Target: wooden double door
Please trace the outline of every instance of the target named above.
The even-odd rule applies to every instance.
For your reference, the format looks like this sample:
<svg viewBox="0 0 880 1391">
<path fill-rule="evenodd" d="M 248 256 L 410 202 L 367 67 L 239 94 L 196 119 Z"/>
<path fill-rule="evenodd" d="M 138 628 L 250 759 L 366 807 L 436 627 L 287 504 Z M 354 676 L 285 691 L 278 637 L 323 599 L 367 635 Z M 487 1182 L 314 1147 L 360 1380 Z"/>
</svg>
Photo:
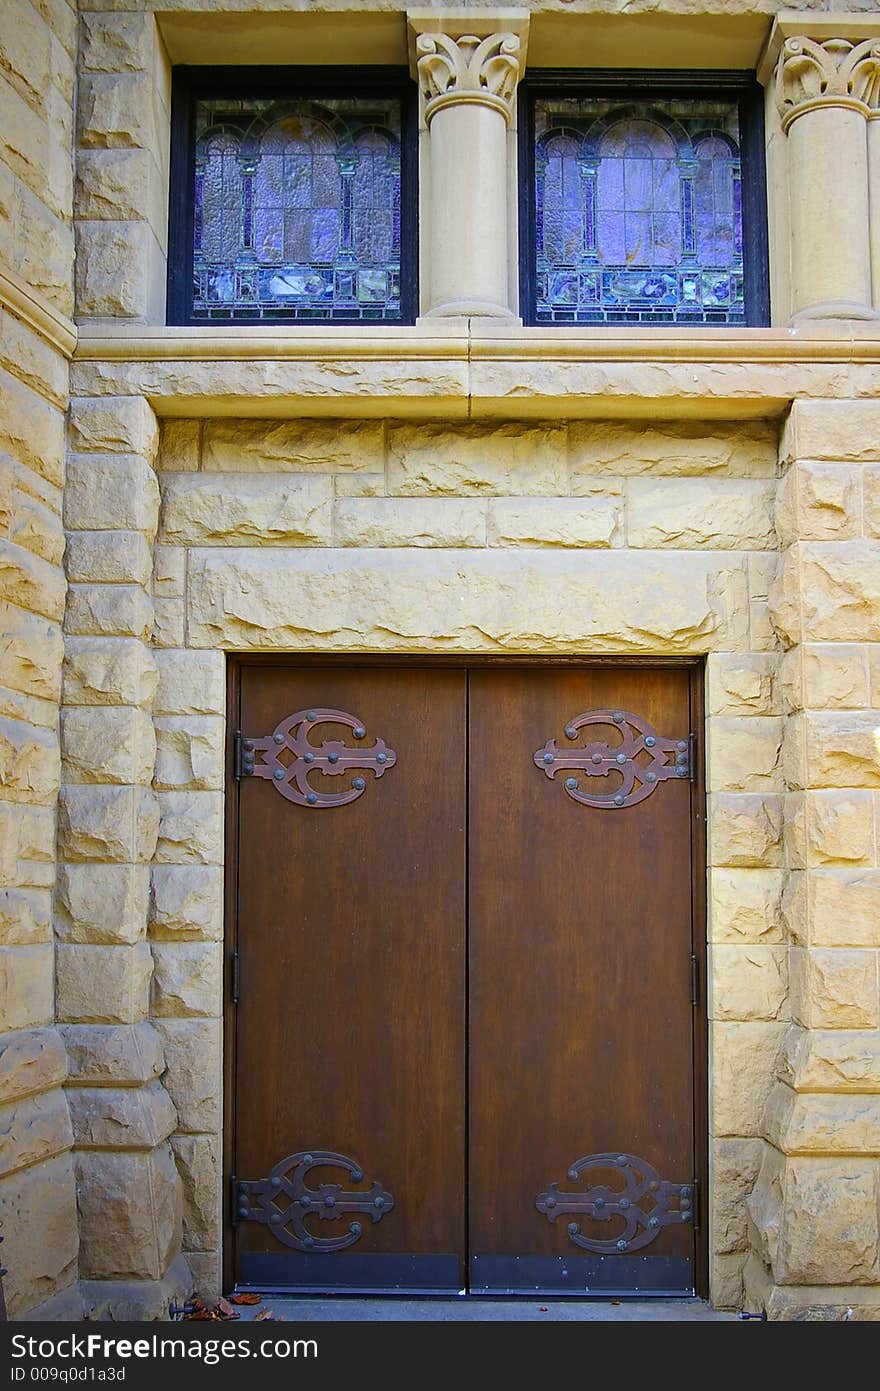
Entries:
<svg viewBox="0 0 880 1391">
<path fill-rule="evenodd" d="M 651 666 L 438 666 L 241 665 L 234 682 L 235 768 L 231 799 L 229 1074 L 230 1274 L 240 1286 L 279 1290 L 673 1295 L 701 1290 L 704 1276 L 698 1193 L 704 1127 L 695 926 L 699 812 L 693 766 L 697 668 Z"/>
</svg>

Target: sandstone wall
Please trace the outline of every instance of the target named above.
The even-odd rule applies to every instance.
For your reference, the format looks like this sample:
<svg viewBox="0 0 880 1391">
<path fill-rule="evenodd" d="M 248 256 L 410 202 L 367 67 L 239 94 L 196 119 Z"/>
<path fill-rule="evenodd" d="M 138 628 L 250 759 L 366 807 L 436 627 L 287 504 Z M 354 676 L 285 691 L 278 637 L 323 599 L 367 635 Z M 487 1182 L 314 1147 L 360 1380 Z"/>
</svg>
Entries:
<svg viewBox="0 0 880 1391">
<path fill-rule="evenodd" d="M 713 1296 L 718 1304 L 739 1305 L 747 1243 L 745 1201 L 762 1159 L 762 1114 L 788 1018 L 787 959 L 782 917 L 783 855 L 782 712 L 766 593 L 775 562 L 776 427 L 772 424 L 631 426 L 618 423 L 460 425 L 389 422 L 177 420 L 163 422 L 157 462 L 162 499 L 153 581 L 159 685 L 154 706 L 157 748 L 154 786 L 161 817 L 152 884 L 153 1014 L 166 1046 L 167 1082 L 182 1121 L 172 1141 L 185 1183 L 184 1246 L 206 1292 L 211 1292 L 219 1241 L 221 882 L 224 768 L 222 651 L 566 652 L 709 653 L 709 742 L 713 1059 Z"/>
<path fill-rule="evenodd" d="M 75 5 L 65 0 L 18 0 L 0 7 L 0 545 L 0 1235 L 0 1263 L 8 1268 L 5 1286 L 11 1316 L 37 1308 L 48 1317 L 78 1317 L 76 1196 L 71 1156 L 72 1126 L 62 1085 L 67 1073 L 66 1051 L 55 1021 L 52 901 L 60 756 L 58 720 L 66 581 L 63 569 L 62 497 L 69 354 L 73 345 L 72 123 L 77 33 Z"/>
</svg>

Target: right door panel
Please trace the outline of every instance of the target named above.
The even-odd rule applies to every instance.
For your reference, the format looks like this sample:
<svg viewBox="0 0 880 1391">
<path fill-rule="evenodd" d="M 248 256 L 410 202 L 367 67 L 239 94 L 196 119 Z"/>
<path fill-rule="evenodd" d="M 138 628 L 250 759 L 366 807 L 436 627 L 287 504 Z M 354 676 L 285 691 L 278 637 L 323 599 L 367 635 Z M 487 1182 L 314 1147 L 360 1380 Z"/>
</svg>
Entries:
<svg viewBox="0 0 880 1391">
<path fill-rule="evenodd" d="M 686 1293 L 694 1287 L 694 1034 L 690 971 L 692 947 L 691 785 L 687 776 L 647 772 L 681 762 L 689 731 L 689 672 L 681 668 L 617 668 L 471 671 L 469 711 L 469 1209 L 470 1285 L 475 1292 Z M 620 748 L 631 748 L 640 770 L 632 790 L 652 789 L 640 802 L 626 794 L 627 752 L 619 774 L 606 771 Z M 579 715 L 608 710 L 607 724 L 571 726 Z M 582 805 L 573 793 L 610 798 L 604 806 Z M 564 753 L 594 769 L 593 775 L 561 760 Z M 551 763 L 541 754 L 550 739 L 559 747 Z M 661 751 L 654 735 L 677 741 L 665 755 Z M 642 722 L 641 732 L 626 721 L 630 713 Z M 619 786 L 625 804 L 612 800 Z"/>
</svg>

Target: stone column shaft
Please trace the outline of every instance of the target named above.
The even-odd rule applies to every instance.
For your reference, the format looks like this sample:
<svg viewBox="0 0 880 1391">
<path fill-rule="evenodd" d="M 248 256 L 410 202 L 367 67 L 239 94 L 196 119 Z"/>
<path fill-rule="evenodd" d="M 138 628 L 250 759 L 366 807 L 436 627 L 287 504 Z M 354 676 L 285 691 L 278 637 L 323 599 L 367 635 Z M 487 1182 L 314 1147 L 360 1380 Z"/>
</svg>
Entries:
<svg viewBox="0 0 880 1391">
<path fill-rule="evenodd" d="M 872 289 L 873 305 L 876 310 L 880 310 L 880 110 L 872 113 L 868 123 L 868 190 Z"/>
<path fill-rule="evenodd" d="M 873 319 L 868 159 L 868 117 L 877 100 L 880 69 L 880 41 L 871 40 L 855 45 L 841 38 L 819 43 L 803 36 L 786 39 L 776 70 L 778 104 L 789 143 L 792 304 L 792 317 Z"/>
<path fill-rule="evenodd" d="M 511 15 L 483 16 L 482 37 L 461 27 L 475 17 L 444 16 L 447 32 L 419 32 L 419 18 L 411 14 L 410 22 L 416 31 L 414 69 L 424 102 L 424 116 L 429 132 L 431 212 L 428 236 L 430 265 L 428 314 L 439 316 L 464 315 L 511 318 L 509 283 L 508 131 L 513 119 L 516 88 L 525 62 L 525 19 L 517 15 L 519 33 L 503 27 Z M 498 31 L 485 33 L 485 26 L 498 20 Z"/>
</svg>

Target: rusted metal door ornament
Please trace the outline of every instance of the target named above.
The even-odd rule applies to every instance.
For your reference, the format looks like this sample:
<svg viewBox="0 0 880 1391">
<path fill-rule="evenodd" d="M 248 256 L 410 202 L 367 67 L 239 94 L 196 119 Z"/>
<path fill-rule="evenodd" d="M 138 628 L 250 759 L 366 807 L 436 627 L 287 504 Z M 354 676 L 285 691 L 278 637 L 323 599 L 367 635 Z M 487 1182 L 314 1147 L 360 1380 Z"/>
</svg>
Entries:
<svg viewBox="0 0 880 1391">
<path fill-rule="evenodd" d="M 353 770 L 369 770 L 378 778 L 395 765 L 398 755 L 379 738 L 370 748 L 354 748 L 337 739 L 323 741 L 319 747 L 310 742 L 309 735 L 315 726 L 327 723 L 349 727 L 355 740 L 364 740 L 366 731 L 361 721 L 351 714 L 330 708 L 316 708 L 295 712 L 281 721 L 272 734 L 262 737 L 236 736 L 236 776 L 269 779 L 282 796 L 298 805 L 317 808 L 339 807 L 358 799 L 365 791 L 366 781 L 359 774 L 339 793 L 319 791 L 309 781 L 310 773 L 317 772 L 329 777 L 341 775 Z"/>
<path fill-rule="evenodd" d="M 577 802 L 593 808 L 616 809 L 633 806 L 649 797 L 661 781 L 693 777 L 693 736 L 673 740 L 659 736 L 647 721 L 632 713 L 618 710 L 600 709 L 579 714 L 566 723 L 565 738 L 574 742 L 582 728 L 601 725 L 618 737 L 616 743 L 606 740 L 584 743 L 573 749 L 560 749 L 553 738 L 534 754 L 534 763 L 552 780 L 560 771 L 567 774 L 564 785 L 566 793 Z M 608 779 L 604 787 L 591 792 L 584 789 L 576 773 L 583 777 Z"/>
<path fill-rule="evenodd" d="M 342 1168 L 355 1184 L 363 1180 L 363 1171 L 354 1160 L 335 1152 L 314 1150 L 287 1156 L 275 1165 L 265 1180 L 235 1182 L 233 1221 L 252 1221 L 266 1224 L 275 1238 L 284 1244 L 301 1251 L 315 1253 L 341 1251 L 355 1244 L 363 1234 L 363 1223 L 356 1220 L 350 1223 L 346 1232 L 328 1237 L 317 1236 L 305 1224 L 307 1219 L 337 1220 L 349 1214 L 357 1214 L 377 1224 L 394 1206 L 394 1197 L 374 1181 L 369 1190 L 353 1191 L 333 1183 L 320 1183 L 312 1190 L 305 1185 L 306 1176 L 314 1168 Z"/>
<path fill-rule="evenodd" d="M 561 1191 L 555 1182 L 535 1199 L 536 1208 L 554 1223 L 561 1215 L 576 1215 L 591 1222 L 613 1222 L 614 1228 L 608 1239 L 584 1235 L 577 1220 L 568 1222 L 568 1235 L 574 1244 L 588 1251 L 604 1254 L 630 1253 L 650 1244 L 665 1226 L 694 1222 L 694 1182 L 680 1184 L 662 1180 L 648 1161 L 626 1154 L 600 1153 L 578 1159 L 568 1170 L 568 1179 L 574 1181 L 591 1172 L 622 1176 L 623 1184 L 599 1184 L 577 1192 Z"/>
</svg>

